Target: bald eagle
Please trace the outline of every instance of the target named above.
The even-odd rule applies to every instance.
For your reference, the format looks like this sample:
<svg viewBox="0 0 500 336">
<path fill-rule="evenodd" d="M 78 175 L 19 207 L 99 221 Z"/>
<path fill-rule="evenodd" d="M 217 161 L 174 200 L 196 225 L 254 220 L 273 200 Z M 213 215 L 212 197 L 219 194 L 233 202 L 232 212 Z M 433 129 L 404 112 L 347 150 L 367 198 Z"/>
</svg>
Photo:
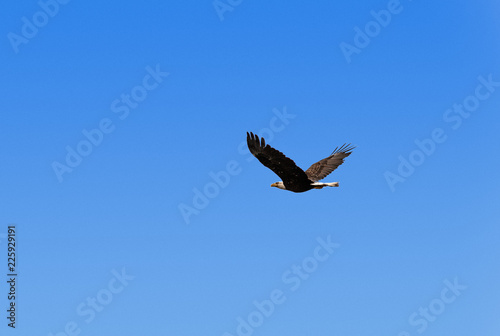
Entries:
<svg viewBox="0 0 500 336">
<path fill-rule="evenodd" d="M 324 187 L 338 187 L 340 183 L 336 182 L 323 183 L 319 181 L 327 176 L 343 163 L 345 158 L 349 156 L 355 147 L 349 144 L 345 144 L 335 149 L 330 156 L 317 162 L 312 165 L 305 171 L 298 167 L 293 160 L 287 157 L 279 151 L 266 144 L 264 138 L 259 139 L 259 137 L 251 132 L 247 132 L 247 144 L 250 151 L 262 164 L 270 169 L 278 175 L 282 180 L 271 184 L 271 187 L 276 187 L 283 190 L 287 190 L 295 192 L 304 192 L 313 189 L 321 189 Z"/>
</svg>

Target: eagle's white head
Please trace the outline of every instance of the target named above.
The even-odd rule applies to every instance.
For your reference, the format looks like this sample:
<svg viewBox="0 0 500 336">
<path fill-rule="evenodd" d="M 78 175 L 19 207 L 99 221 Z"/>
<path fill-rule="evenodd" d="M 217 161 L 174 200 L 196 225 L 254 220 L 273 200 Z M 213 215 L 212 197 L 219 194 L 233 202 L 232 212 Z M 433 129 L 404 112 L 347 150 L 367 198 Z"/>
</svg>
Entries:
<svg viewBox="0 0 500 336">
<path fill-rule="evenodd" d="M 277 182 L 276 182 L 272 184 L 271 183 L 271 187 L 276 187 L 283 190 L 287 190 L 286 189 L 283 182 L 281 181 Z"/>
</svg>

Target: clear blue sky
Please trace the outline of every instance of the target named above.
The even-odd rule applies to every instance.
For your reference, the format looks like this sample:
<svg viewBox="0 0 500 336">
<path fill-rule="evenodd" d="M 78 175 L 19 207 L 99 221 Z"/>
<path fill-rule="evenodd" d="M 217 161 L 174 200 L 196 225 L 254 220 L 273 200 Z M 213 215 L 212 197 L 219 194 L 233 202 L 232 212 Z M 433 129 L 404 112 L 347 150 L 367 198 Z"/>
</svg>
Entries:
<svg viewBox="0 0 500 336">
<path fill-rule="evenodd" d="M 254 0 L 120 2 L 43 0 L 10 2 L 3 7 L 0 22 L 2 97 L 0 188 L 0 236 L 2 271 L 0 328 L 2 335 L 225 335 L 343 335 L 496 335 L 500 334 L 499 211 L 500 43 L 500 4 L 494 0 L 425 2 L 420 0 L 332 1 L 276 3 Z M 325 181 L 339 181 L 341 186 L 297 194 L 269 187 L 280 179 L 245 152 L 246 131 L 257 133 L 305 169 L 347 141 L 357 146 L 350 158 Z M 7 225 L 17 225 L 16 331 L 7 326 Z"/>
</svg>

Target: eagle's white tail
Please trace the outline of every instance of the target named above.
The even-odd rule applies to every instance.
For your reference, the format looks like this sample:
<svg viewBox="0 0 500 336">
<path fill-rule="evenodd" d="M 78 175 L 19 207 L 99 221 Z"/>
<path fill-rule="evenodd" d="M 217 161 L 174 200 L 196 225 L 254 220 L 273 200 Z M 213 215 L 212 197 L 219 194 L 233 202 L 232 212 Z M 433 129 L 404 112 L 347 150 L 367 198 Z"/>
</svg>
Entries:
<svg viewBox="0 0 500 336">
<path fill-rule="evenodd" d="M 311 185 L 316 189 L 322 189 L 324 187 L 339 187 L 339 182 L 321 183 L 323 182 L 316 182 Z"/>
</svg>

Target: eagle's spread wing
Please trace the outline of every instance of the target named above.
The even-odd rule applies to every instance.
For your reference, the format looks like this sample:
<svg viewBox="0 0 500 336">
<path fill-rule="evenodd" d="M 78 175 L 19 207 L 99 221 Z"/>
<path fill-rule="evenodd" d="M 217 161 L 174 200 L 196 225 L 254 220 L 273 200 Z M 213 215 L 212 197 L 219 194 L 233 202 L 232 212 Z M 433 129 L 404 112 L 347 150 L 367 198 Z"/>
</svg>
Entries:
<svg viewBox="0 0 500 336">
<path fill-rule="evenodd" d="M 308 177 L 311 181 L 316 182 L 323 179 L 343 163 L 345 158 L 350 155 L 352 151 L 355 147 L 348 144 L 344 144 L 344 145 L 335 149 L 330 156 L 315 163 L 308 168 L 305 172 Z"/>
<path fill-rule="evenodd" d="M 306 174 L 301 168 L 297 166 L 293 160 L 285 156 L 284 154 L 268 145 L 265 144 L 265 140 L 263 138 L 259 139 L 259 137 L 251 132 L 247 133 L 247 143 L 250 151 L 262 164 L 270 169 L 278 175 L 282 180 L 284 184 L 298 182 L 305 182 L 310 183 Z"/>
</svg>

